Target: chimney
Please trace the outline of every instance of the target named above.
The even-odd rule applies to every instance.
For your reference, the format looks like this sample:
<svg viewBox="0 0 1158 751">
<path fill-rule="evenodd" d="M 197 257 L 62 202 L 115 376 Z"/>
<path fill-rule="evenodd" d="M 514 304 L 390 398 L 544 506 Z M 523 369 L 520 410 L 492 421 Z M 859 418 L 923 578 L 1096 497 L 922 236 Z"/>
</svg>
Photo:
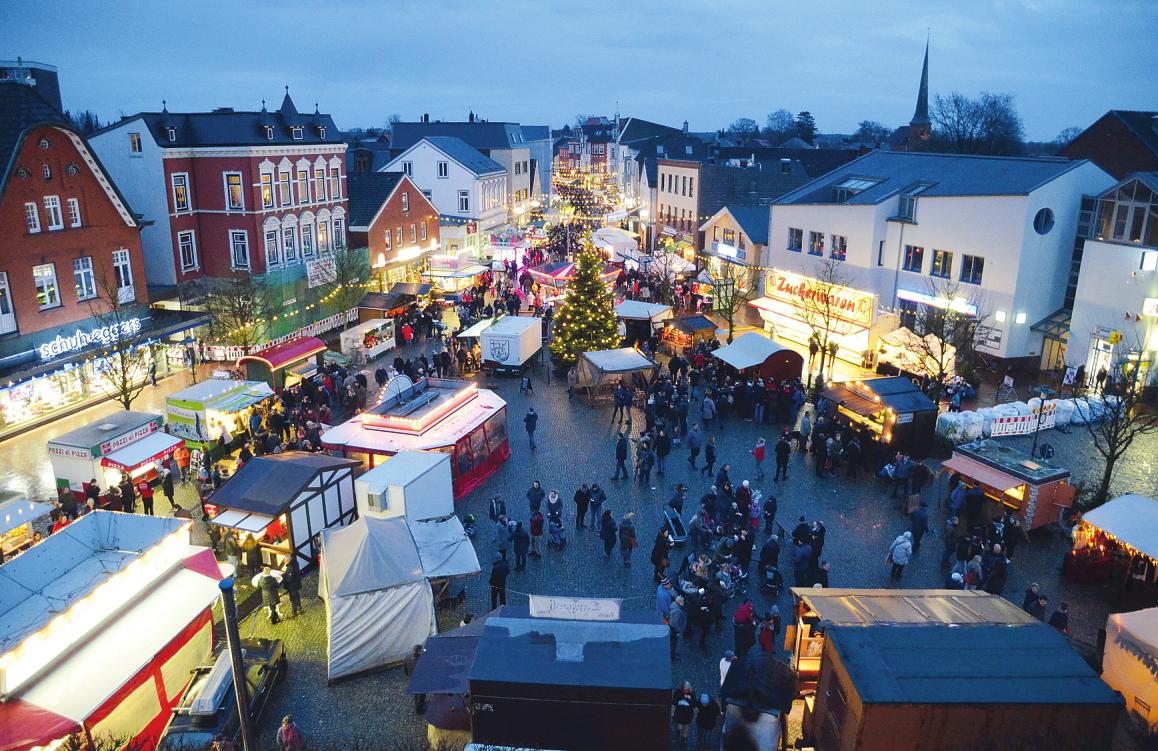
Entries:
<svg viewBox="0 0 1158 751">
<path fill-rule="evenodd" d="M 780 160 L 781 172 L 786 174 L 790 173 L 791 169 L 791 160 L 788 158 L 783 158 Z"/>
<path fill-rule="evenodd" d="M 429 123 L 430 121 L 430 117 L 428 113 L 424 113 L 422 117 L 422 122 L 425 123 Z"/>
<path fill-rule="evenodd" d="M 470 123 L 475 123 L 476 117 L 473 111 L 473 110 L 469 112 L 468 121 Z"/>
<path fill-rule="evenodd" d="M 682 128 L 682 132 L 686 135 L 689 131 L 689 127 L 688 122 L 686 119 L 683 123 Z"/>
</svg>

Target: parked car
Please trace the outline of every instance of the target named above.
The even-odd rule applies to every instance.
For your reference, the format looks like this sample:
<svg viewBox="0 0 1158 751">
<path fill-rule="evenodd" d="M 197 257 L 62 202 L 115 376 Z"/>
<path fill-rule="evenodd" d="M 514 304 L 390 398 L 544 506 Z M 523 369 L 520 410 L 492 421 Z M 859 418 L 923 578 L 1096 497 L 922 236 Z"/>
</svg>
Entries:
<svg viewBox="0 0 1158 751">
<path fill-rule="evenodd" d="M 231 658 L 227 649 L 221 648 L 213 664 L 197 668 L 173 710 L 173 715 L 159 743 L 159 748 L 168 751 L 190 751 L 207 748 L 219 733 L 234 741 L 240 740 L 240 721 L 233 687 Z M 286 653 L 281 640 L 255 639 L 242 641 L 243 663 L 247 679 L 251 728 L 256 726 L 269 701 L 274 686 L 284 679 L 288 669 Z"/>
</svg>

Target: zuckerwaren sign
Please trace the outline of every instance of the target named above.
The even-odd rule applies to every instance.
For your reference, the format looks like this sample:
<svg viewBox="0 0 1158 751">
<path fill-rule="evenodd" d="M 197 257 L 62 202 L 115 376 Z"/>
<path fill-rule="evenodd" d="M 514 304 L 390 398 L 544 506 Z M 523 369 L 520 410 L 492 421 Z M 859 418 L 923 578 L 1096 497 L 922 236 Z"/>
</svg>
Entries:
<svg viewBox="0 0 1158 751">
<path fill-rule="evenodd" d="M 816 279 L 789 272 L 774 270 L 769 273 L 765 293 L 767 297 L 787 303 L 799 308 L 811 305 L 810 310 L 819 310 L 823 305 L 820 299 L 827 295 L 827 306 L 834 318 L 839 318 L 859 324 L 866 328 L 871 325 L 874 307 L 874 295 L 846 287 L 825 284 Z"/>
<path fill-rule="evenodd" d="M 51 359 L 73 351 L 82 349 L 93 344 L 104 346 L 114 343 L 124 338 L 138 334 L 142 329 L 142 323 L 140 318 L 133 318 L 122 322 L 99 327 L 86 332 L 78 330 L 73 334 L 67 337 L 58 336 L 53 340 L 40 345 L 39 350 L 40 359 Z"/>
</svg>

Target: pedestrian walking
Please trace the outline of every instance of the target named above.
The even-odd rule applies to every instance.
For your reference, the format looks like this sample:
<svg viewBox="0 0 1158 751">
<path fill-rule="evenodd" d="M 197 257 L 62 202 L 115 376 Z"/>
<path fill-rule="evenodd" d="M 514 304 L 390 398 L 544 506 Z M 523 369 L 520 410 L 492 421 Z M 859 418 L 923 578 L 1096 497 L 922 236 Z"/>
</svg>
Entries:
<svg viewBox="0 0 1158 751">
<path fill-rule="evenodd" d="M 506 585 L 510 570 L 509 564 L 500 552 L 495 552 L 489 580 L 491 595 L 491 610 L 495 609 L 499 604 L 506 605 Z"/>
<path fill-rule="evenodd" d="M 691 725 L 694 718 L 696 703 L 696 699 L 689 682 L 684 681 L 681 687 L 674 691 L 672 700 L 673 710 L 673 720 L 677 737 L 686 745 Z"/>
<path fill-rule="evenodd" d="M 689 456 L 688 461 L 692 469 L 697 469 L 696 463 L 699 455 L 703 447 L 704 441 L 703 434 L 698 423 L 694 423 L 687 435 L 687 444 L 689 448 Z"/>
<path fill-rule="evenodd" d="M 629 512 L 624 516 L 619 528 L 619 542 L 622 559 L 625 567 L 629 567 L 631 564 L 632 553 L 638 543 L 633 520 L 634 512 Z"/>
<path fill-rule="evenodd" d="M 615 545 L 617 540 L 617 528 L 610 510 L 604 510 L 600 520 L 600 528 L 599 535 L 604 547 L 604 561 L 609 561 L 611 552 Z"/>
<path fill-rule="evenodd" d="M 283 574 L 282 586 L 286 591 L 291 604 L 291 616 L 296 618 L 302 611 L 301 597 L 302 579 L 300 568 L 295 555 L 286 568 Z"/>
<path fill-rule="evenodd" d="M 696 742 L 698 748 L 712 748 L 721 714 L 719 705 L 706 693 L 702 693 L 699 698 L 696 717 Z"/>
<path fill-rule="evenodd" d="M 665 621 L 669 628 L 670 652 L 672 660 L 678 660 L 677 647 L 680 636 L 687 627 L 687 617 L 684 608 L 685 600 L 682 595 L 677 594 L 672 600 Z"/>
<path fill-rule="evenodd" d="M 782 434 L 774 448 L 776 463 L 776 467 L 774 477 L 774 482 L 778 482 L 782 478 L 786 481 L 787 479 L 788 461 L 791 455 L 791 447 L 789 443 L 787 434 Z"/>
<path fill-rule="evenodd" d="M 629 445 L 628 440 L 623 432 L 618 432 L 615 449 L 615 457 L 616 463 L 612 481 L 619 480 L 621 471 L 623 479 L 628 479 L 630 475 L 626 469 L 625 462 L 628 457 L 629 451 Z"/>
<path fill-rule="evenodd" d="M 292 715 L 286 715 L 283 719 L 276 735 L 279 751 L 304 751 L 305 745 L 303 736 L 293 719 Z"/>
<path fill-rule="evenodd" d="M 267 609 L 267 613 L 270 623 L 276 625 L 281 621 L 279 610 L 280 596 L 280 583 L 277 577 L 273 575 L 269 566 L 265 566 L 258 581 L 258 585 L 263 597 L 263 602 Z"/>
<path fill-rule="evenodd" d="M 924 501 L 920 501 L 918 508 L 913 511 L 910 515 L 912 538 L 912 552 L 915 556 L 919 551 L 921 540 L 925 534 L 930 531 L 928 509 L 928 504 Z"/>
<path fill-rule="evenodd" d="M 528 437 L 529 447 L 533 453 L 536 448 L 534 435 L 537 427 L 538 416 L 533 407 L 530 407 L 523 420 Z"/>
<path fill-rule="evenodd" d="M 573 498 L 576 508 L 576 528 L 585 528 L 585 520 L 590 503 L 590 490 L 585 482 L 580 488 L 576 490 Z"/>
<path fill-rule="evenodd" d="M 750 453 L 754 458 L 756 470 L 756 480 L 761 481 L 765 479 L 763 467 L 766 453 L 766 441 L 763 437 L 757 439 L 754 449 Z"/>
<path fill-rule="evenodd" d="M 912 534 L 909 530 L 895 539 L 890 548 L 886 561 L 892 565 L 890 579 L 894 581 L 901 581 L 904 567 L 909 563 L 913 551 L 912 546 Z"/>
<path fill-rule="evenodd" d="M 711 477 L 714 472 L 714 466 L 717 456 L 716 443 L 715 436 L 710 436 L 707 440 L 704 448 L 705 464 L 700 473 L 705 476 Z"/>
<path fill-rule="evenodd" d="M 511 536 L 511 543 L 513 547 L 515 558 L 515 571 L 520 572 L 525 571 L 531 541 L 529 535 L 523 526 L 522 522 L 517 522 L 514 531 Z"/>
<path fill-rule="evenodd" d="M 164 494 L 171 507 L 175 510 L 177 506 L 175 502 L 175 498 L 174 479 L 171 471 L 167 469 L 162 469 L 162 480 L 161 487 Z"/>
</svg>

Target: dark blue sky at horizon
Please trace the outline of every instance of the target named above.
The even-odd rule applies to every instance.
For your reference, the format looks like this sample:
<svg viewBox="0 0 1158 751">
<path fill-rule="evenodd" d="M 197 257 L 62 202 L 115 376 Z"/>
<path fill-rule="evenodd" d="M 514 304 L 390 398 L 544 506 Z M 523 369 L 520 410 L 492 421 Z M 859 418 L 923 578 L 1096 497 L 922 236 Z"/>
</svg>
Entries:
<svg viewBox="0 0 1158 751">
<path fill-rule="evenodd" d="M 578 115 L 623 113 L 678 126 L 685 118 L 694 132 L 721 128 L 742 115 L 763 124 L 766 113 L 780 108 L 812 111 L 822 132 L 851 132 L 862 118 L 900 126 L 912 116 L 927 28 L 932 30 L 930 93 L 1012 93 L 1030 140 L 1052 140 L 1064 127 L 1085 127 L 1108 109 L 1158 109 L 1158 56 L 1153 52 L 1158 13 L 1156 0 L 932 0 L 919 4 L 898 0 L 829 0 L 818 3 L 788 3 L 781 0 L 672 0 L 664 2 L 593 0 L 564 3 L 530 0 L 373 0 L 202 2 L 189 6 L 121 0 L 3 0 L 0 59 L 22 58 L 57 65 L 66 108 L 95 111 L 105 121 L 142 110 L 158 110 L 165 98 L 171 111 L 198 111 L 220 106 L 258 110 L 263 97 L 276 108 L 287 83 L 299 110 L 313 109 L 315 100 L 342 128 L 382 126 L 393 112 L 410 121 L 427 112 L 435 119 L 465 119 L 469 109 L 489 119 L 560 126 Z"/>
</svg>

